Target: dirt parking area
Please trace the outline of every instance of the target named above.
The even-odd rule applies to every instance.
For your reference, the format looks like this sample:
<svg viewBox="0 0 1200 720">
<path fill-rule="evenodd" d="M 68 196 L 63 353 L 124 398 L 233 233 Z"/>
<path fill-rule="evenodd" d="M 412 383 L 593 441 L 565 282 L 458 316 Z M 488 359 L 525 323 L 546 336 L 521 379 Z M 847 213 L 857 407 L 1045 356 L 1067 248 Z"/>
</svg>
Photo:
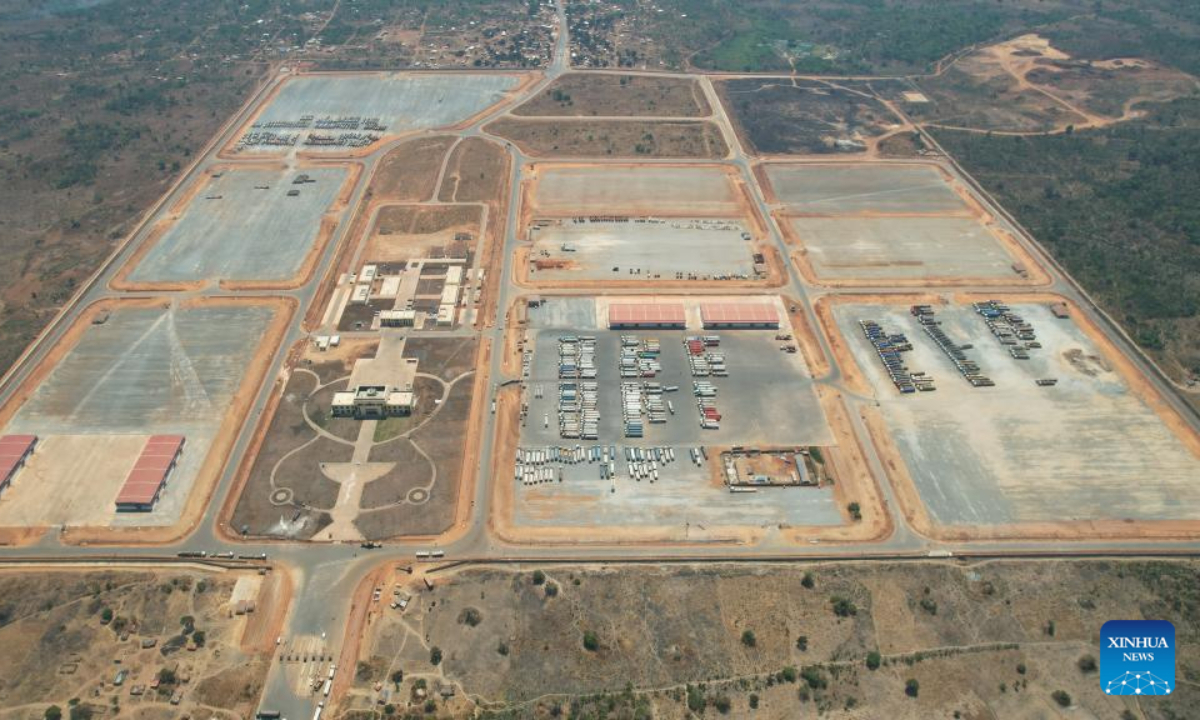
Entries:
<svg viewBox="0 0 1200 720">
<path fill-rule="evenodd" d="M 464 255 L 475 246 L 480 234 L 482 210 L 478 205 L 388 205 L 380 208 L 363 254 L 365 261 L 376 263 L 389 263 L 429 257 L 432 250 L 437 249 L 440 254 Z M 461 240 L 462 235 L 470 239 Z"/>
<path fill-rule="evenodd" d="M 716 159 L 727 157 L 729 150 L 718 127 L 714 123 L 699 121 L 575 120 L 528 120 L 509 117 L 491 123 L 485 127 L 485 131 L 516 143 L 524 152 L 536 157 L 596 158 L 611 157 L 629 158 L 634 157 Z"/>
<path fill-rule="evenodd" d="M 123 713 L 138 717 L 167 717 L 163 713 L 216 717 L 252 713 L 263 687 L 282 614 L 272 609 L 290 603 L 290 590 L 276 591 L 277 578 L 248 571 L 207 571 L 183 567 L 175 569 L 115 569 L 84 571 L 36 569 L 0 571 L 0 640 L 8 650 L 0 658 L 0 669 L 7 681 L 0 688 L 0 718 L 41 718 L 51 705 L 81 717 Z M 256 605 L 250 614 L 234 614 L 238 599 Z M 269 646 L 260 639 L 269 635 Z"/>
<path fill-rule="evenodd" d="M 1188 673 L 1200 663 L 1188 614 L 1196 602 L 1194 561 L 1028 561 L 961 564 L 930 562 L 859 565 L 685 565 L 657 568 L 542 565 L 470 568 L 433 576 L 433 590 L 404 575 L 379 580 L 386 596 L 396 582 L 398 597 L 411 597 L 403 612 L 380 603 L 358 649 L 359 673 L 341 707 L 352 718 L 365 718 L 377 702 L 392 703 L 401 713 L 426 704 L 416 689 L 424 687 L 438 713 L 467 718 L 484 702 L 489 710 L 522 720 L 596 711 L 597 715 L 682 719 L 701 715 L 765 718 L 892 717 L 913 720 L 941 717 L 1051 718 L 1062 713 L 1052 694 L 1067 693 L 1072 714 L 1114 720 L 1134 711 L 1154 720 L 1191 716 L 1200 705 L 1200 692 L 1183 682 L 1172 695 L 1149 704 L 1102 693 L 1095 668 L 1099 627 L 1110 617 L 1167 618 L 1179 628 L 1179 671 Z M 397 670 L 404 676 L 398 684 L 388 681 Z M 918 691 L 905 693 L 910 679 Z"/>
<path fill-rule="evenodd" d="M 513 114 L 524 116 L 558 116 L 575 117 L 598 116 L 706 117 L 712 113 L 698 81 L 693 79 L 639 75 L 599 75 L 567 74 L 557 79 L 540 94 L 516 109 Z"/>
</svg>

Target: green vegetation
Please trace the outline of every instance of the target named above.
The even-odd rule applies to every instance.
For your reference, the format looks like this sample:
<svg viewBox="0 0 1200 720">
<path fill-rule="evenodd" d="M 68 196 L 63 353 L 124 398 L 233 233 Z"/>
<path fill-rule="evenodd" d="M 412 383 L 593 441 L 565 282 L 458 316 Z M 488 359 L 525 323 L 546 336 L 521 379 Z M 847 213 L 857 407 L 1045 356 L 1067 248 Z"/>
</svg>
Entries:
<svg viewBox="0 0 1200 720">
<path fill-rule="evenodd" d="M 752 630 L 747 629 L 742 633 L 741 640 L 742 644 L 751 649 L 757 645 L 757 640 L 755 634 Z"/>
<path fill-rule="evenodd" d="M 918 680 L 914 679 L 907 679 L 905 685 L 905 694 L 909 697 L 916 698 L 919 694 L 920 685 Z"/>
<path fill-rule="evenodd" d="M 439 647 L 433 646 L 430 651 L 430 663 L 435 666 L 439 665 L 443 658 L 443 652 Z"/>
<path fill-rule="evenodd" d="M 598 636 L 593 631 L 589 630 L 584 632 L 583 639 L 583 647 L 590 652 L 596 652 L 599 648 L 599 643 Z"/>
<path fill-rule="evenodd" d="M 866 658 L 866 665 L 868 669 L 875 670 L 879 668 L 881 664 L 881 654 L 877 651 L 870 651 Z"/>
<path fill-rule="evenodd" d="M 853 602 L 843 597 L 835 596 L 830 599 L 833 613 L 839 617 L 850 617 L 857 614 L 857 608 Z"/>
<path fill-rule="evenodd" d="M 1056 690 L 1051 694 L 1052 699 L 1061 707 L 1069 707 L 1072 703 L 1072 698 L 1068 693 L 1062 690 Z"/>
<path fill-rule="evenodd" d="M 1006 137 L 939 130 L 935 133 L 939 142 L 1034 235 L 1163 368 L 1177 379 L 1200 373 L 1200 250 L 1200 190 L 1193 180 L 1200 175 L 1200 100 L 1180 100 L 1152 112 L 1146 119 L 1105 128 L 1052 136 Z"/>
</svg>

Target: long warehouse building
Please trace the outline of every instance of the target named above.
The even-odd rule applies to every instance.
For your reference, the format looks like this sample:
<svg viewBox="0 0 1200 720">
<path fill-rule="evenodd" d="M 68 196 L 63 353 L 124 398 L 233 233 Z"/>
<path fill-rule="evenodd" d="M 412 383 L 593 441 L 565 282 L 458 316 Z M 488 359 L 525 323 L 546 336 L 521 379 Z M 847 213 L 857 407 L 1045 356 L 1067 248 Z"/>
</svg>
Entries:
<svg viewBox="0 0 1200 720">
<path fill-rule="evenodd" d="M 39 438 L 35 435 L 7 435 L 0 438 L 0 492 L 7 488 L 33 451 Z"/>
<path fill-rule="evenodd" d="M 147 512 L 152 510 L 166 484 L 169 475 L 176 465 L 185 443 L 185 437 L 181 435 L 154 435 L 149 438 L 134 467 L 130 472 L 116 499 L 117 510 L 123 512 Z"/>
<path fill-rule="evenodd" d="M 664 328 L 684 329 L 686 325 L 684 305 L 676 303 L 615 303 L 608 306 L 609 327 L 613 329 Z"/>
<path fill-rule="evenodd" d="M 779 315 L 774 305 L 762 302 L 748 303 L 738 303 L 726 302 L 722 303 L 701 303 L 701 318 L 705 329 L 769 328 L 774 329 L 779 328 Z"/>
</svg>

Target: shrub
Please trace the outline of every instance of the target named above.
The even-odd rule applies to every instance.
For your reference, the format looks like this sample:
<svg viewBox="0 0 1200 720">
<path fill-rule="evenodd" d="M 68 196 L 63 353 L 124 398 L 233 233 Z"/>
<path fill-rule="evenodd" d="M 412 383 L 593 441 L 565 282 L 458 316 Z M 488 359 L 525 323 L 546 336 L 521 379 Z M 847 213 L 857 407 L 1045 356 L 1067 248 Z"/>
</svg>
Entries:
<svg viewBox="0 0 1200 720">
<path fill-rule="evenodd" d="M 1052 693 L 1051 697 L 1059 706 L 1064 708 L 1069 707 L 1072 703 L 1072 698 L 1068 693 L 1062 690 L 1057 690 Z"/>
<path fill-rule="evenodd" d="M 905 684 L 905 694 L 910 697 L 915 698 L 919 695 L 919 682 L 915 679 L 908 679 Z"/>
<path fill-rule="evenodd" d="M 535 570 L 532 576 L 532 581 L 534 585 L 541 585 L 545 582 L 546 578 L 544 572 L 540 570 Z"/>
<path fill-rule="evenodd" d="M 800 674 L 810 688 L 814 690 L 825 688 L 827 686 L 827 682 L 819 668 L 813 666 L 809 666 L 802 669 Z"/>
<path fill-rule="evenodd" d="M 506 656 L 510 653 L 507 644 L 502 641 L 497 645 L 497 652 L 502 656 Z"/>
<path fill-rule="evenodd" d="M 547 582 L 544 587 L 545 597 L 554 597 L 558 594 L 559 588 L 557 584 L 553 582 Z"/>
<path fill-rule="evenodd" d="M 801 635 L 797 637 L 796 646 L 797 650 L 802 652 L 806 652 L 808 648 L 808 637 L 805 635 Z"/>
<path fill-rule="evenodd" d="M 1078 666 L 1081 672 L 1086 673 L 1084 674 L 1095 672 L 1097 669 L 1097 663 L 1095 658 L 1089 654 L 1081 657 L 1078 661 Z"/>
<path fill-rule="evenodd" d="M 111 623 L 114 617 L 113 609 L 107 607 L 102 610 L 101 615 L 101 620 L 102 624 L 106 624 Z"/>
<path fill-rule="evenodd" d="M 921 599 L 919 603 L 920 607 L 926 612 L 931 615 L 937 615 L 937 602 L 927 597 Z"/>
<path fill-rule="evenodd" d="M 596 652 L 599 648 L 599 641 L 597 635 L 592 631 L 589 630 L 584 632 L 583 639 L 583 645 L 585 649 L 591 652 Z"/>
<path fill-rule="evenodd" d="M 870 651 L 866 658 L 866 665 L 868 669 L 875 670 L 879 668 L 881 663 L 881 654 L 877 651 Z"/>
<path fill-rule="evenodd" d="M 802 586 L 807 589 L 811 589 L 815 586 L 815 582 L 814 577 L 811 572 L 805 572 L 802 578 L 801 583 Z"/>
<path fill-rule="evenodd" d="M 439 647 L 435 646 L 431 648 L 430 655 L 430 661 L 432 665 L 436 666 L 440 664 L 443 658 L 443 652 Z"/>
<path fill-rule="evenodd" d="M 853 602 L 845 598 L 834 596 L 831 600 L 833 611 L 838 617 L 848 617 L 856 615 L 857 609 Z"/>
<path fill-rule="evenodd" d="M 780 673 L 781 679 L 789 683 L 793 683 L 796 682 L 798 675 L 797 669 L 793 666 L 785 666 Z"/>
<path fill-rule="evenodd" d="M 757 709 L 759 706 L 760 697 L 756 693 L 752 693 L 749 697 L 749 707 L 752 709 Z"/>
<path fill-rule="evenodd" d="M 482 621 L 482 615 L 480 611 L 473 607 L 466 607 L 460 614 L 457 621 L 470 627 L 477 627 Z"/>
<path fill-rule="evenodd" d="M 731 700 L 727 695 L 721 694 L 716 697 L 713 701 L 714 707 L 722 714 L 728 714 L 731 708 Z"/>
<path fill-rule="evenodd" d="M 848 506 L 848 510 L 853 520 L 857 521 L 861 521 L 862 517 L 860 504 L 857 502 L 851 502 Z"/>
<path fill-rule="evenodd" d="M 741 636 L 741 641 L 744 646 L 752 648 L 756 646 L 756 636 L 752 630 L 746 629 Z"/>
<path fill-rule="evenodd" d="M 45 720 L 61 720 L 63 714 L 61 708 L 56 705 L 51 705 L 45 710 L 44 715 Z"/>
</svg>

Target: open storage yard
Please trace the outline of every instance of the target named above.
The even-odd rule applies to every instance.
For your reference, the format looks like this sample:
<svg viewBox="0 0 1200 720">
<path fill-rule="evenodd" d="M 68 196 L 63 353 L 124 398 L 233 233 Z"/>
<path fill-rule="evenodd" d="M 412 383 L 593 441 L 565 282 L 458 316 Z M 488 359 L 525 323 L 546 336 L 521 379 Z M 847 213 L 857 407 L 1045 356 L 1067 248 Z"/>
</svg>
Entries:
<svg viewBox="0 0 1200 720">
<path fill-rule="evenodd" d="M 196 181 L 204 186 L 191 190 L 190 199 L 176 217 L 161 221 L 152 229 L 130 271 L 114 284 L 131 289 L 154 288 L 172 289 L 217 279 L 241 285 L 268 284 L 278 286 L 299 284 L 307 266 L 309 271 L 337 223 L 333 213 L 342 209 L 357 172 L 349 173 L 345 168 L 317 166 L 303 169 L 226 167 Z"/>
<path fill-rule="evenodd" d="M 384 138 L 419 130 L 456 125 L 470 119 L 504 99 L 523 84 L 521 76 L 502 74 L 473 75 L 447 74 L 370 73 L 366 74 L 324 74 L 302 75 L 288 80 L 242 134 L 237 148 L 258 153 L 282 153 L 294 148 L 309 151 L 351 151 L 368 147 Z"/>
<path fill-rule="evenodd" d="M 859 371 L 879 403 L 883 421 L 871 428 L 909 511 L 918 500 L 930 514 L 920 525 L 935 535 L 960 537 L 1127 536 L 1183 534 L 1200 522 L 1200 492 L 1194 480 L 1200 441 L 1139 376 L 1130 374 L 1127 361 L 1113 356 L 1110 345 L 1072 319 L 1055 317 L 1047 303 L 1012 298 L 1009 309 L 1032 327 L 1032 340 L 1020 340 L 1004 325 L 997 336 L 970 303 L 931 304 L 936 325 L 994 385 L 972 386 L 900 298 L 892 304 L 855 303 L 850 295 L 831 306 L 838 330 Z M 886 333 L 904 335 L 912 349 L 902 353 L 908 373 L 923 372 L 936 383 L 936 392 L 898 393 L 858 321 L 875 321 Z"/>
<path fill-rule="evenodd" d="M 256 388 L 279 339 L 280 328 L 290 315 L 278 302 L 207 299 L 176 305 L 168 300 L 127 300 L 93 308 L 29 384 L 27 394 L 4 409 L 5 432 L 36 434 L 42 441 L 15 482 L 0 498 L 0 527 L 43 527 L 55 525 L 95 528 L 167 527 L 179 524 L 186 508 L 203 506 L 229 446 L 241 424 L 251 388 Z M 149 435 L 165 433 L 183 435 L 187 443 L 156 504 L 149 512 L 119 513 L 113 503 Z"/>
<path fill-rule="evenodd" d="M 586 543 L 618 533 L 629 540 L 706 541 L 759 538 L 768 528 L 788 529 L 784 536 L 798 541 L 797 533 L 840 533 L 847 523 L 842 511 L 848 501 L 873 506 L 875 495 L 854 443 L 845 439 L 841 404 L 820 396 L 802 355 L 797 352 L 786 319 L 776 327 L 705 329 L 700 318 L 713 318 L 709 308 L 770 308 L 773 322 L 785 316 L 781 301 L 767 296 L 713 299 L 703 303 L 671 297 L 655 298 L 656 303 L 682 303 L 681 328 L 608 328 L 613 308 L 645 298 L 544 298 L 539 307 L 529 309 L 529 329 L 525 331 L 524 388 L 519 399 L 504 398 L 496 463 L 500 522 L 513 537 L 539 537 Z M 804 471 L 794 466 L 778 487 L 730 489 L 720 452 L 731 447 L 813 449 L 814 454 L 835 465 L 836 483 L 807 484 Z M 582 396 L 581 412 L 572 408 Z"/>
<path fill-rule="evenodd" d="M 253 712 L 265 683 L 272 649 L 292 592 L 285 574 L 258 575 L 254 570 L 136 569 L 117 566 L 109 569 L 79 570 L 32 567 L 0 572 L 2 607 L 0 670 L 6 680 L 0 688 L 0 715 L 6 718 L 40 718 L 51 704 L 76 717 L 127 715 L 141 718 L 246 716 Z"/>
<path fill-rule="evenodd" d="M 744 180 L 732 167 L 713 165 L 621 165 L 538 164 L 525 172 L 523 189 L 522 230 L 532 244 L 518 249 L 515 269 L 518 282 L 533 287 L 631 287 L 649 282 L 715 283 L 776 286 L 784 282 L 777 251 L 766 243 L 763 221 L 750 202 Z"/>
<path fill-rule="evenodd" d="M 925 285 L 964 284 L 1016 285 L 1043 283 L 1047 280 L 1034 261 L 978 203 L 958 191 L 938 167 L 923 165 L 868 164 L 839 166 L 812 164 L 785 165 L 767 164 L 760 171 L 781 208 L 775 215 L 786 238 L 803 250 L 794 256 L 805 276 L 812 281 L 837 286 Z"/>
</svg>

